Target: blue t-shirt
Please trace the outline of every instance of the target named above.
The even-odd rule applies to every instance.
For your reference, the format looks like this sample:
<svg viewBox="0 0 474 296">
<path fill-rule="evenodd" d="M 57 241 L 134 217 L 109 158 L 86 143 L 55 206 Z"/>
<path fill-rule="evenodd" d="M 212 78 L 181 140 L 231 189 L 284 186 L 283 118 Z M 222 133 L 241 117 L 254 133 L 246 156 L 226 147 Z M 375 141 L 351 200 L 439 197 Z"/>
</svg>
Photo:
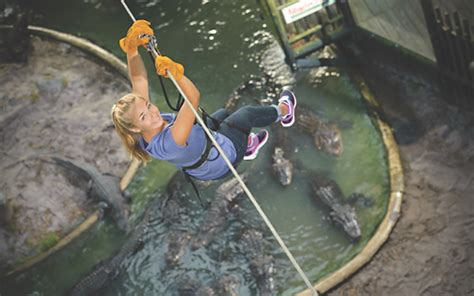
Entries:
<svg viewBox="0 0 474 296">
<path fill-rule="evenodd" d="M 162 113 L 162 118 L 168 122 L 161 132 L 154 136 L 152 140 L 148 144 L 142 137 L 140 141 L 140 146 L 153 157 L 160 160 L 165 160 L 171 162 L 179 168 L 195 164 L 201 157 L 206 147 L 206 134 L 200 125 L 194 124 L 185 146 L 178 145 L 173 138 L 170 129 L 176 118 L 176 115 L 172 113 Z M 189 174 L 201 180 L 210 180 L 219 178 L 227 173 L 229 169 L 223 158 L 218 152 L 216 148 L 212 147 L 209 153 L 207 161 L 197 168 L 185 171 Z M 230 139 L 220 133 L 211 131 L 215 139 L 231 162 L 235 162 L 236 156 L 236 151 L 234 146 Z"/>
</svg>

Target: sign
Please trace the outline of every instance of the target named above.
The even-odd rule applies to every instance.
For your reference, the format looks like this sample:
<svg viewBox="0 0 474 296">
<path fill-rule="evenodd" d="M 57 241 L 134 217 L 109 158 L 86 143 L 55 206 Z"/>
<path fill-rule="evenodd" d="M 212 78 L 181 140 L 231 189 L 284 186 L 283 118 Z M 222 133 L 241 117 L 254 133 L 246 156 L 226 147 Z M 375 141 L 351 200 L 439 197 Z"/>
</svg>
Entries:
<svg viewBox="0 0 474 296">
<path fill-rule="evenodd" d="M 320 10 L 325 7 L 331 5 L 335 3 L 335 0 L 301 0 L 296 3 L 282 9 L 282 12 L 286 23 L 288 24 L 305 17 L 315 12 Z"/>
</svg>

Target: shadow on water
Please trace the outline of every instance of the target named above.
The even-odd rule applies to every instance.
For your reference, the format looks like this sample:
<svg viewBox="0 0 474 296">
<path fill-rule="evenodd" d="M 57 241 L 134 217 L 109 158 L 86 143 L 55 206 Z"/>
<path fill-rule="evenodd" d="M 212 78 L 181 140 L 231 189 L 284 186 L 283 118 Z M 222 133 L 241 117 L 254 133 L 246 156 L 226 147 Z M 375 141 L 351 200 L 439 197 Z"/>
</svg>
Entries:
<svg viewBox="0 0 474 296">
<path fill-rule="evenodd" d="M 294 127 L 288 130 L 292 162 L 302 164 L 295 171 L 292 186 L 281 187 L 271 173 L 272 138 L 252 163 L 254 165 L 247 184 L 305 272 L 313 282 L 333 271 L 356 255 L 372 235 L 385 213 L 389 188 L 385 150 L 378 133 L 367 114 L 358 89 L 343 70 L 334 68 L 320 69 L 317 75 L 312 71 L 299 72 L 295 79 L 294 91 L 300 101 L 326 121 L 341 125 L 344 153 L 337 158 L 317 150 L 311 137 Z M 137 17 L 151 20 L 163 51 L 184 64 L 187 72 L 199 87 L 202 94 L 204 107 L 210 111 L 222 107 L 230 92 L 251 75 L 262 77 L 258 65 L 261 53 L 271 42 L 270 34 L 261 20 L 255 1 L 248 0 L 236 2 L 206 1 L 140 1 L 129 4 Z M 108 295 L 174 295 L 183 278 L 192 278 L 203 284 L 213 286 L 225 273 L 237 277 L 239 295 L 254 295 L 257 288 L 247 256 L 248 252 L 241 244 L 241 234 L 251 227 L 262 232 L 265 251 L 274 258 L 274 280 L 278 294 L 289 295 L 304 288 L 304 284 L 264 225 L 250 202 L 244 197 L 238 201 L 238 209 L 227 214 L 225 221 L 226 225 L 207 246 L 193 251 L 187 248 L 175 266 L 167 266 L 165 259 L 168 248 L 170 225 L 166 223 L 157 223 L 146 236 L 143 248 L 122 262 L 120 274 L 112 281 L 104 293 Z M 29 272 L 14 279 L 7 290 L 0 290 L 7 295 L 14 289 L 20 289 L 24 294 L 57 295 L 69 289 L 96 263 L 119 249 L 124 237 L 107 222 L 102 222 L 82 239 Z M 124 58 L 117 45 L 117 41 L 126 30 L 130 22 L 118 2 L 94 0 L 70 3 L 51 1 L 33 4 L 38 24 L 87 37 Z M 374 200 L 371 207 L 356 205 L 356 210 L 362 230 L 362 238 L 357 242 L 352 241 L 330 221 L 327 209 L 316 200 L 309 189 L 307 175 L 309 171 L 321 171 L 337 182 L 346 197 L 355 192 L 364 194 Z M 173 169 L 155 161 L 141 170 L 129 189 L 136 203 L 144 204 L 151 199 L 163 199 L 166 194 L 166 181 L 173 175 Z M 183 212 L 179 218 L 186 223 L 181 226 L 194 235 L 199 230 L 204 214 L 189 184 L 184 184 L 181 195 Z M 213 201 L 218 183 L 200 190 L 207 204 Z M 151 94 L 160 107 L 167 111 L 156 82 Z M 253 97 L 243 97 L 238 106 L 256 103 Z M 238 169 L 243 172 L 250 166 L 245 161 Z M 151 212 L 152 218 L 160 219 L 161 211 Z"/>
</svg>

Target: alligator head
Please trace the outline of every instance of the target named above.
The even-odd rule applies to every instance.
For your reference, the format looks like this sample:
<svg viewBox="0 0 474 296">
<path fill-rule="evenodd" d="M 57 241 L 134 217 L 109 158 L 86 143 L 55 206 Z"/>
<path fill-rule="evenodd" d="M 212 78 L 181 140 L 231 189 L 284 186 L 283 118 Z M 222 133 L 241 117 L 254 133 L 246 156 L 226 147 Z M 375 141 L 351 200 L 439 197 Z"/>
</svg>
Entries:
<svg viewBox="0 0 474 296">
<path fill-rule="evenodd" d="M 313 112 L 307 107 L 298 109 L 300 110 L 297 116 L 297 127 L 301 129 L 304 132 L 311 135 L 317 148 L 322 151 L 331 155 L 338 156 L 342 154 L 343 150 L 341 132 L 337 125 L 333 124 L 327 124 L 322 120 Z"/>
<path fill-rule="evenodd" d="M 361 237 L 361 230 L 357 220 L 357 216 L 354 208 L 347 204 L 339 205 L 330 213 L 331 219 L 344 228 L 344 230 L 352 239 L 356 240 Z"/>
<path fill-rule="evenodd" d="M 272 166 L 274 174 L 280 183 L 284 186 L 288 186 L 292 182 L 293 172 L 293 165 L 288 159 L 284 158 L 284 153 L 283 149 L 279 147 L 275 147 L 274 153 L 272 156 L 273 160 L 273 164 Z"/>
<path fill-rule="evenodd" d="M 315 133 L 318 129 L 321 123 L 321 122 L 317 116 L 308 108 L 310 107 L 303 106 L 303 108 L 300 108 L 297 115 L 296 120 L 296 124 L 299 129 L 306 133 L 311 135 Z"/>
<path fill-rule="evenodd" d="M 259 295 L 275 295 L 275 289 L 273 276 L 274 268 L 274 261 L 272 256 L 265 254 L 264 242 L 262 233 L 260 231 L 253 229 L 247 229 L 242 236 L 242 244 L 250 262 L 250 268 L 256 280 Z"/>
<path fill-rule="evenodd" d="M 236 296 L 238 295 L 236 289 L 239 282 L 238 278 L 232 275 L 226 274 L 219 279 L 218 284 L 218 295 L 229 296 Z"/>
<path fill-rule="evenodd" d="M 83 184 L 88 184 L 88 194 L 91 198 L 100 202 L 102 201 L 108 204 L 111 210 L 113 218 L 121 230 L 128 232 L 130 230 L 129 219 L 131 210 L 126 198 L 123 195 L 119 186 L 119 178 L 108 174 L 103 174 L 99 172 L 97 168 L 89 164 L 74 160 L 74 161 L 56 156 L 51 156 L 51 160 L 64 169 L 64 175 L 72 185 L 83 186 Z"/>
<path fill-rule="evenodd" d="M 181 296 L 215 296 L 216 294 L 214 290 L 210 287 L 200 282 L 193 278 L 190 278 L 186 276 L 187 277 L 185 277 L 179 281 L 178 295 Z"/>
<path fill-rule="evenodd" d="M 314 135 L 315 144 L 318 149 L 323 151 L 331 155 L 336 156 L 340 156 L 343 151 L 343 147 L 341 133 L 340 129 L 334 124 L 326 124 L 324 123 L 319 126 Z"/>
<path fill-rule="evenodd" d="M 197 234 L 194 238 L 191 247 L 194 250 L 207 245 L 213 239 L 214 235 L 225 227 L 228 214 L 237 203 L 239 198 L 245 192 L 236 178 L 233 178 L 221 184 L 216 190 L 216 195 L 209 208 L 206 212 L 203 220 L 201 223 L 200 228 Z M 241 175 L 242 180 L 245 181 L 247 177 L 247 172 Z"/>
<path fill-rule="evenodd" d="M 207 246 L 218 232 L 224 228 L 226 224 L 227 215 L 230 211 L 229 207 L 229 203 L 226 198 L 226 196 L 216 196 L 215 200 L 212 202 L 211 206 L 207 211 L 201 224 L 198 232 L 192 241 L 191 248 L 193 251 L 201 247 Z"/>
<path fill-rule="evenodd" d="M 177 230 L 171 230 L 169 233 L 169 240 L 168 251 L 165 256 L 166 263 L 170 266 L 173 266 L 177 264 L 183 255 L 190 240 L 191 236 L 187 231 Z"/>
<path fill-rule="evenodd" d="M 260 295 L 275 295 L 275 285 L 273 276 L 274 270 L 274 261 L 272 256 L 266 255 L 262 255 L 255 258 L 250 262 L 250 266 L 252 273 L 256 279 L 257 287 Z"/>
</svg>

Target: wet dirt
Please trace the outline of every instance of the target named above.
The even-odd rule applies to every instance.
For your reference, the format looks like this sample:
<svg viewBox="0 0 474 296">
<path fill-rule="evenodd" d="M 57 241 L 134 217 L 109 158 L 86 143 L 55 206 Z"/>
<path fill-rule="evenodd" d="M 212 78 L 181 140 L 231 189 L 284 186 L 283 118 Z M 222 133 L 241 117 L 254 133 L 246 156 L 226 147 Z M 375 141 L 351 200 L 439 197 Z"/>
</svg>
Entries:
<svg viewBox="0 0 474 296">
<path fill-rule="evenodd" d="M 85 184 L 71 184 L 63 175 L 63 171 L 44 157 L 48 155 L 58 155 L 62 157 L 85 162 L 94 166 L 101 172 L 118 176 L 122 176 L 128 165 L 129 158 L 115 133 L 110 117 L 110 109 L 113 103 L 130 89 L 127 79 L 90 56 L 67 44 L 56 41 L 32 37 L 33 49 L 26 64 L 0 64 L 0 139 L 1 143 L 0 160 L 1 177 L 0 234 L 0 270 L 6 270 L 26 257 L 37 254 L 69 232 L 86 218 L 97 206 L 97 201 L 89 200 Z"/>
<path fill-rule="evenodd" d="M 466 110 L 446 103 L 438 87 L 438 81 L 435 74 L 432 70 L 417 69 L 414 63 L 396 56 L 376 54 L 372 51 L 371 59 L 364 59 L 365 63 L 359 68 L 375 96 L 382 106 L 385 120 L 389 122 L 392 127 L 399 146 L 405 175 L 405 191 L 400 218 L 389 239 L 372 260 L 356 274 L 348 280 L 328 293 L 328 295 L 474 295 L 474 202 L 474 114 Z"/>
</svg>

